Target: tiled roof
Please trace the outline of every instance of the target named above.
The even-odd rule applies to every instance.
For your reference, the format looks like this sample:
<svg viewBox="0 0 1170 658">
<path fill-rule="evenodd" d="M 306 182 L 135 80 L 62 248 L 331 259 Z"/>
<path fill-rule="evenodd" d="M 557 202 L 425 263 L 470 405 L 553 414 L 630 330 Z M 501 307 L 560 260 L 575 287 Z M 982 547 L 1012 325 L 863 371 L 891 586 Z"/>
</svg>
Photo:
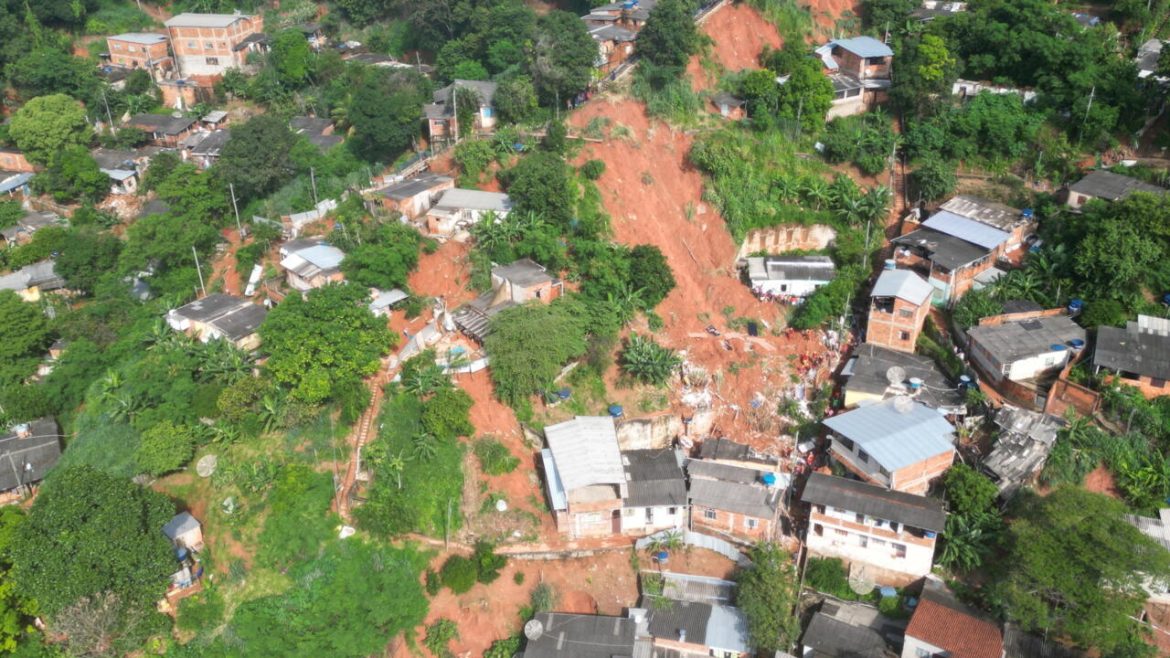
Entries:
<svg viewBox="0 0 1170 658">
<path fill-rule="evenodd" d="M 907 628 L 905 636 L 915 638 L 945 650 L 950 658 L 1001 658 L 1003 654 L 1003 636 L 999 626 L 962 605 L 940 585 L 928 580 L 924 588 L 924 592 Z"/>
</svg>

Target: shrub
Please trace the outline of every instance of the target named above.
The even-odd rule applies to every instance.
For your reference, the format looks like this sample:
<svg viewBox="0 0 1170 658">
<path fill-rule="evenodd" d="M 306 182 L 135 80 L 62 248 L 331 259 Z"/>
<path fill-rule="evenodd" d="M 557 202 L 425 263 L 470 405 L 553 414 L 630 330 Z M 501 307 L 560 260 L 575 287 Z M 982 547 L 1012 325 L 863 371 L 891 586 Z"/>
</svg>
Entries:
<svg viewBox="0 0 1170 658">
<path fill-rule="evenodd" d="M 651 339 L 635 334 L 629 338 L 621 355 L 621 366 L 625 373 L 641 382 L 656 385 L 663 385 L 681 363 L 681 359 L 673 350 L 663 347 Z"/>
<path fill-rule="evenodd" d="M 469 411 L 473 403 L 471 397 L 462 389 L 446 388 L 437 391 L 424 405 L 422 416 L 422 424 L 427 432 L 440 439 L 453 439 L 459 436 L 468 436 L 474 432 L 474 428 L 469 419 Z"/>
<path fill-rule="evenodd" d="M 478 575 L 475 562 L 470 559 L 457 555 L 453 555 L 446 560 L 440 571 L 443 584 L 456 594 L 466 593 L 476 584 Z"/>
<path fill-rule="evenodd" d="M 513 580 L 515 584 L 520 585 L 524 583 L 525 579 L 525 575 L 523 571 L 518 571 L 514 573 Z"/>
<path fill-rule="evenodd" d="M 808 558 L 805 574 L 805 584 L 814 590 L 848 600 L 857 599 L 856 595 L 849 587 L 847 571 L 842 560 L 835 558 Z"/>
<path fill-rule="evenodd" d="M 508 449 L 498 439 L 486 437 L 475 443 L 474 451 L 484 472 L 490 475 L 502 475 L 512 472 L 518 467 L 520 460 L 512 455 Z"/>
<path fill-rule="evenodd" d="M 588 180 L 596 180 L 600 178 L 606 170 L 606 166 L 604 161 L 596 159 L 592 159 L 584 163 L 581 167 L 581 172 Z"/>
<path fill-rule="evenodd" d="M 494 553 L 494 544 L 480 539 L 475 543 L 473 558 L 477 574 L 478 582 L 486 584 L 493 582 L 499 577 L 499 573 L 506 563 L 506 557 Z"/>
<path fill-rule="evenodd" d="M 427 570 L 425 577 L 425 589 L 428 595 L 433 596 L 438 594 L 442 587 L 442 581 L 439 573 L 433 570 Z"/>
<path fill-rule="evenodd" d="M 520 651 L 521 639 L 518 635 L 493 642 L 486 652 L 483 654 L 483 658 L 511 658 Z"/>
<path fill-rule="evenodd" d="M 534 589 L 531 595 L 530 602 L 530 606 L 534 612 L 541 612 L 553 610 L 559 602 L 559 594 L 553 586 L 547 583 L 540 583 Z"/>
<path fill-rule="evenodd" d="M 196 595 L 183 599 L 180 603 L 177 624 L 181 630 L 199 633 L 203 633 L 219 625 L 223 621 L 225 607 L 223 599 L 216 588 L 208 587 Z"/>
<path fill-rule="evenodd" d="M 451 619 L 441 618 L 428 626 L 424 644 L 433 656 L 449 656 L 451 653 L 448 647 L 450 641 L 459 637 L 457 625 Z"/>
</svg>

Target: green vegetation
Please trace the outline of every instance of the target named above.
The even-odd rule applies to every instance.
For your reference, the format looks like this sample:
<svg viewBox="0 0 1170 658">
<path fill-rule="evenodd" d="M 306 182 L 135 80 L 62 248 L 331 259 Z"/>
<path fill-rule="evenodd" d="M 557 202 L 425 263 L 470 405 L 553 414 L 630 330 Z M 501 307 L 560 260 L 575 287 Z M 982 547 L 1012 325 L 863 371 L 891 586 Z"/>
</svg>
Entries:
<svg viewBox="0 0 1170 658">
<path fill-rule="evenodd" d="M 424 644 L 433 656 L 440 657 L 453 655 L 448 647 L 449 642 L 459 637 L 457 624 L 452 620 L 445 618 L 440 618 L 427 627 Z"/>
<path fill-rule="evenodd" d="M 937 559 L 938 564 L 964 572 L 977 568 L 990 553 L 1004 527 L 997 505 L 998 488 L 992 481 L 966 464 L 955 464 L 944 477 L 945 494 L 949 512 L 943 537 L 943 544 Z"/>
<path fill-rule="evenodd" d="M 463 594 L 470 590 L 477 582 L 477 567 L 475 561 L 459 555 L 452 555 L 443 564 L 440 574 L 443 585 L 456 594 Z"/>
<path fill-rule="evenodd" d="M 486 474 L 494 476 L 510 473 L 519 466 L 520 460 L 512 455 L 509 449 L 497 439 L 490 437 L 483 437 L 474 444 L 474 452 L 483 470 Z"/>
<path fill-rule="evenodd" d="M 491 373 L 498 397 L 508 402 L 515 403 L 528 396 L 540 393 L 547 389 L 564 364 L 586 352 L 585 327 L 581 317 L 579 307 L 568 300 L 559 300 L 547 305 L 532 304 L 504 310 L 492 319 L 492 331 L 485 343 L 486 350 L 493 356 Z"/>
<path fill-rule="evenodd" d="M 652 339 L 634 333 L 627 340 L 621 354 L 621 365 L 624 372 L 631 377 L 641 382 L 661 386 L 671 377 L 681 364 L 682 360 L 673 350 L 663 347 Z"/>
<path fill-rule="evenodd" d="M 737 606 L 746 617 L 751 644 L 759 650 L 768 651 L 785 650 L 799 634 L 799 623 L 788 613 L 796 603 L 795 581 L 790 556 L 780 545 L 772 543 L 761 543 L 753 546 L 747 553 L 752 565 L 737 572 L 736 577 L 738 588 L 736 600 Z"/>
</svg>

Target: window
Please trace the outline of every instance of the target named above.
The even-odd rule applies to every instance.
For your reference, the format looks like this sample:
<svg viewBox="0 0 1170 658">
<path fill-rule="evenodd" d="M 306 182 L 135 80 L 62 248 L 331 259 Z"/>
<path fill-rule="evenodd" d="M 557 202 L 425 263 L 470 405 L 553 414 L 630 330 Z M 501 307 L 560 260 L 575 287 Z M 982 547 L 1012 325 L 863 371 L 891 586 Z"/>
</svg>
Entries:
<svg viewBox="0 0 1170 658">
<path fill-rule="evenodd" d="M 788 288 L 787 284 L 781 284 L 780 287 L 780 292 L 787 292 L 787 288 Z"/>
<path fill-rule="evenodd" d="M 206 64 L 210 66 L 218 66 L 219 64 L 218 58 L 211 57 L 207 57 L 209 58 L 206 58 Z"/>
<path fill-rule="evenodd" d="M 205 50 L 209 50 L 213 48 L 213 43 L 211 42 L 204 42 L 204 48 Z"/>
<path fill-rule="evenodd" d="M 645 522 L 649 524 L 653 522 L 653 509 L 649 507 L 645 509 Z"/>
<path fill-rule="evenodd" d="M 880 65 L 884 63 L 884 57 L 870 57 L 866 59 L 866 64 L 871 66 Z"/>
<path fill-rule="evenodd" d="M 859 547 L 864 548 L 868 548 L 868 537 L 865 535 L 858 535 L 858 543 Z"/>
<path fill-rule="evenodd" d="M 868 541 L 875 547 L 880 547 L 885 546 L 887 542 L 885 540 L 876 538 L 872 538 Z"/>
<path fill-rule="evenodd" d="M 713 520 L 717 519 L 717 514 L 715 510 L 709 509 L 705 509 L 703 512 L 703 518 L 709 520 Z"/>
<path fill-rule="evenodd" d="M 906 331 L 900 331 L 899 334 L 899 339 L 903 341 L 908 341 L 910 338 L 910 333 Z"/>
<path fill-rule="evenodd" d="M 1166 386 L 1167 380 L 1158 378 L 1152 378 L 1150 384 L 1151 387 L 1158 388 L 1165 388 Z"/>
<path fill-rule="evenodd" d="M 758 525 L 758 520 L 753 518 L 749 518 L 745 520 L 745 525 L 747 529 L 752 530 L 756 529 Z"/>
<path fill-rule="evenodd" d="M 863 450 L 859 449 L 858 454 L 863 463 L 869 463 L 870 458 L 868 454 Z"/>
<path fill-rule="evenodd" d="M 865 522 L 865 515 L 860 513 L 856 513 L 858 514 L 855 514 L 855 519 L 856 523 L 860 524 L 864 524 Z"/>
<path fill-rule="evenodd" d="M 913 311 L 906 309 L 899 309 L 899 316 L 902 318 L 908 319 L 913 317 Z"/>
<path fill-rule="evenodd" d="M 846 450 L 850 451 L 854 451 L 854 442 L 848 438 L 842 437 L 838 437 L 837 439 Z"/>
<path fill-rule="evenodd" d="M 676 515 L 677 513 L 677 508 L 675 507 L 672 507 L 668 508 L 668 514 L 672 516 Z"/>
<path fill-rule="evenodd" d="M 822 524 L 814 524 L 813 529 L 814 534 L 819 537 L 822 537 L 824 533 L 824 528 Z"/>
<path fill-rule="evenodd" d="M 834 534 L 837 536 L 847 536 L 848 534 L 846 531 L 838 529 L 834 529 Z"/>
<path fill-rule="evenodd" d="M 907 553 L 907 549 L 906 545 L 900 544 L 893 544 L 894 554 L 894 558 L 905 558 Z"/>
<path fill-rule="evenodd" d="M 627 516 L 632 516 L 635 514 L 635 510 L 632 508 L 626 508 L 623 513 Z"/>
</svg>

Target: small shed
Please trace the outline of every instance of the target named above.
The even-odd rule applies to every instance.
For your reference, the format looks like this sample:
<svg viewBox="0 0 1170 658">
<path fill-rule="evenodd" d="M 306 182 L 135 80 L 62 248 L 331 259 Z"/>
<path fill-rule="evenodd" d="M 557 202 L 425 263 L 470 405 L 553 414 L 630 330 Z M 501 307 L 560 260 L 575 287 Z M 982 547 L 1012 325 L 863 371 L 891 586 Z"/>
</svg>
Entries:
<svg viewBox="0 0 1170 658">
<path fill-rule="evenodd" d="M 188 512 L 181 512 L 173 517 L 162 529 L 163 533 L 172 543 L 177 548 L 185 548 L 193 552 L 200 552 L 203 547 L 203 538 L 200 522 Z"/>
</svg>

